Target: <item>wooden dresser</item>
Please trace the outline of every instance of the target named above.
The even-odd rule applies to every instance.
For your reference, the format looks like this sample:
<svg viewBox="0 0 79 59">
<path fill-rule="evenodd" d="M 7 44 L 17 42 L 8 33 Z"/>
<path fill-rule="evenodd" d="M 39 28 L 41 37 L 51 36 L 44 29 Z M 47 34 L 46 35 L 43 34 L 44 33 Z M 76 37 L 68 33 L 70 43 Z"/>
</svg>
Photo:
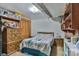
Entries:
<svg viewBox="0 0 79 59">
<path fill-rule="evenodd" d="M 2 53 L 4 53 L 8 55 L 9 55 L 19 50 L 19 46 L 21 41 L 26 38 L 29 38 L 31 35 L 31 21 L 25 18 L 21 18 L 23 19 L 16 23 L 18 24 L 18 28 L 7 28 L 9 27 L 4 28 L 3 32 L 2 33 Z M 13 20 L 4 19 L 7 20 L 8 20 L 8 22 Z M 16 22 L 16 21 L 12 21 L 15 22 Z"/>
<path fill-rule="evenodd" d="M 7 54 L 8 55 L 13 53 L 17 51 L 18 49 L 19 51 L 19 44 L 21 40 L 22 40 L 21 35 L 18 31 L 18 29 L 6 28 L 5 28 L 2 35 L 2 52 Z"/>
</svg>

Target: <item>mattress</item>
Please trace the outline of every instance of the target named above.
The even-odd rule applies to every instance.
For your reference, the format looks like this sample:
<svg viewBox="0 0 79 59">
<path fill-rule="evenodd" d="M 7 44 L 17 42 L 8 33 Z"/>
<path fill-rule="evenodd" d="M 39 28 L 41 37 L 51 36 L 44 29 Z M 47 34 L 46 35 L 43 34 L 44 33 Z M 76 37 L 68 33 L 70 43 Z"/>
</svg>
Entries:
<svg viewBox="0 0 79 59">
<path fill-rule="evenodd" d="M 41 53 L 45 55 L 50 55 L 51 48 L 51 44 L 52 45 L 54 40 L 52 35 L 47 35 L 49 36 L 36 36 L 32 38 L 26 39 L 23 40 L 20 44 L 20 50 L 23 51 L 21 50 L 25 51 L 29 50 L 28 51 L 30 50 L 31 51 L 37 51 L 37 55 L 38 55 L 38 51 L 39 52 L 41 55 Z M 25 48 L 26 48 L 26 49 L 25 50 Z M 31 50 L 31 49 L 32 49 L 33 50 Z"/>
</svg>

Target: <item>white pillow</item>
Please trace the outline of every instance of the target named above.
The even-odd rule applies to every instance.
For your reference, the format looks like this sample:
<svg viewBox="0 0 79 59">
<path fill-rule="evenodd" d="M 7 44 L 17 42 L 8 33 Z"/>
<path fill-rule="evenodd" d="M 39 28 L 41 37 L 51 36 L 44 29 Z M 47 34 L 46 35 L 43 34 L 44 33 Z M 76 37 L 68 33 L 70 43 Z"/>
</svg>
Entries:
<svg viewBox="0 0 79 59">
<path fill-rule="evenodd" d="M 53 37 L 53 34 L 41 34 L 39 33 L 37 34 L 38 38 L 43 38 L 43 39 L 51 37 Z"/>
</svg>

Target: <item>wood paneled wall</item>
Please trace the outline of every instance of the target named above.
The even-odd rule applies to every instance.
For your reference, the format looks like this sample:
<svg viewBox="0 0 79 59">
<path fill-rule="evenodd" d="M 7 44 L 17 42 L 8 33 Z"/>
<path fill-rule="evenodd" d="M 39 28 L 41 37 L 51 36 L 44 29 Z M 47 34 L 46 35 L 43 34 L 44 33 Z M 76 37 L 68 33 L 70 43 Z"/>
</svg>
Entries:
<svg viewBox="0 0 79 59">
<path fill-rule="evenodd" d="M 20 22 L 20 28 L 22 29 L 20 29 L 23 39 L 26 38 L 30 37 L 31 35 L 31 20 L 29 20 L 26 18 L 22 18 L 22 20 Z"/>
</svg>

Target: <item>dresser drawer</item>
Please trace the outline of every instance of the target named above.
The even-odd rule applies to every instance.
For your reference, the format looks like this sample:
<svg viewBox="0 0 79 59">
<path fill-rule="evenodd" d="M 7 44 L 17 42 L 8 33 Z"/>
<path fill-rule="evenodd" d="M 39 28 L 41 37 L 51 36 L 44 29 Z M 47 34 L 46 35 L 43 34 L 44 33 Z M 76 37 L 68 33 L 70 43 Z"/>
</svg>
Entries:
<svg viewBox="0 0 79 59">
<path fill-rule="evenodd" d="M 7 54 L 10 54 L 15 52 L 19 50 L 19 47 L 20 41 L 15 41 L 17 42 L 9 43 L 7 45 Z"/>
<path fill-rule="evenodd" d="M 19 34 L 17 34 L 18 31 L 14 29 L 8 29 L 7 32 L 8 32 L 7 37 L 7 42 L 11 42 L 16 40 L 16 41 L 21 39 Z M 9 34 L 9 35 L 8 36 L 8 34 Z"/>
<path fill-rule="evenodd" d="M 10 54 L 16 51 L 15 47 L 15 43 L 9 43 L 11 44 L 7 44 L 7 54 Z"/>
<path fill-rule="evenodd" d="M 15 41 L 15 49 L 18 50 L 19 50 L 20 42 L 21 41 L 17 41 L 16 43 Z"/>
</svg>

